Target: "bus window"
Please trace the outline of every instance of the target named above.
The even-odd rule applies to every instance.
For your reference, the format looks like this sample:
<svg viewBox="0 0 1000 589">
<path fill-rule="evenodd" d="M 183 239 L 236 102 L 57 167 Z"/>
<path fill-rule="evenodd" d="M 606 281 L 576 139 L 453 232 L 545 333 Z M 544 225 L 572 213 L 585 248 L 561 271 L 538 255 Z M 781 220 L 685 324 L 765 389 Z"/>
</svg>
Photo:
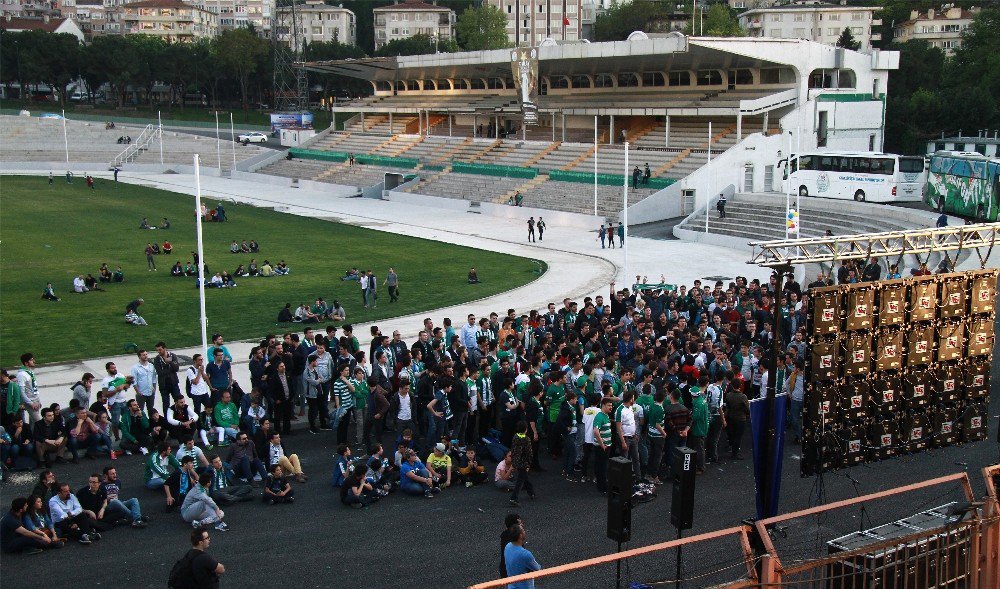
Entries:
<svg viewBox="0 0 1000 589">
<path fill-rule="evenodd" d="M 852 171 L 858 173 L 872 173 L 871 166 L 871 161 L 869 158 L 860 157 L 856 158 L 852 158 Z"/>
<path fill-rule="evenodd" d="M 840 171 L 840 165 L 839 160 L 840 158 L 832 156 L 822 156 L 818 158 L 819 160 L 819 164 L 818 169 L 821 171 Z"/>
<path fill-rule="evenodd" d="M 924 166 L 924 162 L 922 158 L 899 158 L 899 171 L 902 173 L 919 173 L 923 172 Z"/>
<path fill-rule="evenodd" d="M 874 174 L 893 175 L 895 170 L 894 160 L 881 158 L 872 158 L 870 161 L 871 169 L 870 173 Z"/>
<path fill-rule="evenodd" d="M 805 155 L 797 159 L 798 169 L 805 170 L 814 170 L 814 157 L 809 155 Z"/>
</svg>

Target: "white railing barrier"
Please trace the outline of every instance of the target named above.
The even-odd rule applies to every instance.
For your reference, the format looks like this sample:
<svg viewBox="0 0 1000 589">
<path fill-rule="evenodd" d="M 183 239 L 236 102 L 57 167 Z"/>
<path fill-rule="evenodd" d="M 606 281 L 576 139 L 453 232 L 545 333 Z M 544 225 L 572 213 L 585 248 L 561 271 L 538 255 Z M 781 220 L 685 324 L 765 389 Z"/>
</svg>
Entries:
<svg viewBox="0 0 1000 589">
<path fill-rule="evenodd" d="M 161 129 L 149 123 L 140 133 L 126 148 L 111 161 L 111 167 L 115 167 L 135 161 L 136 157 L 148 149 L 150 145 L 160 138 Z"/>
</svg>

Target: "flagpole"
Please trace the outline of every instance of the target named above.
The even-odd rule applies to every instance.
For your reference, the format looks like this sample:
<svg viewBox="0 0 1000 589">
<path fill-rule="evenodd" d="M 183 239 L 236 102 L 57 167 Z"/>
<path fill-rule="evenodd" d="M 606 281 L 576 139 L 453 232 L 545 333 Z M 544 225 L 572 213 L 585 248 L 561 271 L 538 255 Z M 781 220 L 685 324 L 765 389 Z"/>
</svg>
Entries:
<svg viewBox="0 0 1000 589">
<path fill-rule="evenodd" d="M 628 246 L 629 242 L 628 235 L 628 202 L 627 198 L 629 170 L 629 143 L 627 140 L 624 144 L 625 153 L 624 164 L 625 173 L 623 175 L 623 222 L 624 230 L 623 234 L 624 246 L 624 279 L 627 286 L 629 277 L 628 262 Z"/>
<path fill-rule="evenodd" d="M 708 131 L 708 139 L 707 162 L 706 166 L 708 170 L 710 170 L 711 160 L 711 151 L 712 129 L 712 122 L 709 120 Z M 711 196 L 712 195 L 706 194 L 706 206 L 705 229 L 706 236 L 709 231 L 709 208 Z M 709 178 L 712 175 L 707 174 Z"/>
<path fill-rule="evenodd" d="M 62 122 L 64 138 L 64 142 L 66 163 L 70 163 L 69 162 L 68 140 L 66 118 L 64 108 L 62 111 Z"/>
<path fill-rule="evenodd" d="M 598 182 L 597 184 L 598 170 L 597 158 L 598 152 L 598 118 L 595 114 L 594 121 L 594 215 L 598 216 Z"/>
<path fill-rule="evenodd" d="M 219 125 L 218 111 L 215 111 L 216 133 L 217 143 L 217 147 L 218 167 L 220 176 L 222 175 L 221 152 Z"/>
<path fill-rule="evenodd" d="M 236 167 L 237 160 L 236 151 L 236 138 L 234 130 L 233 115 L 231 111 L 230 116 L 230 121 L 232 142 L 233 164 L 233 168 L 231 172 L 231 176 Z"/>
<path fill-rule="evenodd" d="M 159 149 L 160 161 L 161 167 L 163 164 L 163 153 L 162 130 L 162 123 L 161 114 L 158 110 L 158 119 L 159 141 Z"/>
<path fill-rule="evenodd" d="M 205 264 L 203 242 L 202 209 L 200 174 L 200 163 L 198 154 L 194 154 L 193 158 L 195 174 L 196 192 L 196 232 L 198 259 L 197 267 L 198 273 L 200 316 L 201 346 L 201 350 L 207 350 L 207 323 L 205 293 L 205 274 L 204 270 Z"/>
</svg>

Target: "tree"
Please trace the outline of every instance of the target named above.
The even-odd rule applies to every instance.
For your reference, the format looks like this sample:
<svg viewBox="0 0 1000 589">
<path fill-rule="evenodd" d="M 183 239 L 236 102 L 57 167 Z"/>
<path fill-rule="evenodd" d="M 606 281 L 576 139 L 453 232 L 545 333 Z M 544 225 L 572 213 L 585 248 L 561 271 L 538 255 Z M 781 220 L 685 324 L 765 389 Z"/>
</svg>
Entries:
<svg viewBox="0 0 1000 589">
<path fill-rule="evenodd" d="M 468 8 L 458 17 L 455 28 L 459 43 L 462 48 L 468 51 L 499 49 L 509 46 L 506 29 L 507 23 L 507 18 L 504 12 L 498 7 L 484 4 L 478 8 Z"/>
<path fill-rule="evenodd" d="M 446 53 L 458 51 L 458 44 L 452 39 L 436 40 L 427 34 L 419 34 L 410 37 L 391 41 L 376 51 L 374 55 L 380 57 L 432 54 L 436 52 Z"/>
<path fill-rule="evenodd" d="M 593 35 L 594 41 L 623 41 L 634 31 L 652 32 L 654 23 L 660 20 L 665 13 L 665 9 L 660 3 L 646 2 L 637 2 L 621 4 L 616 1 L 605 13 L 596 18 L 593 28 Z"/>
<path fill-rule="evenodd" d="M 729 37 L 746 36 L 746 32 L 739 24 L 738 20 L 733 11 L 723 4 L 719 3 L 712 5 L 706 14 L 700 11 L 696 12 L 695 18 L 685 29 L 685 34 L 690 35 L 717 37 Z"/>
<path fill-rule="evenodd" d="M 232 78 L 238 81 L 241 99 L 241 105 L 246 117 L 248 109 L 248 89 L 251 75 L 257 71 L 260 57 L 268 51 L 266 42 L 244 28 L 224 31 L 214 42 L 216 53 L 222 67 L 230 73 Z"/>
<path fill-rule="evenodd" d="M 842 32 L 837 41 L 835 46 L 855 51 L 860 50 L 861 43 L 855 39 L 849 27 L 845 27 Z"/>
</svg>

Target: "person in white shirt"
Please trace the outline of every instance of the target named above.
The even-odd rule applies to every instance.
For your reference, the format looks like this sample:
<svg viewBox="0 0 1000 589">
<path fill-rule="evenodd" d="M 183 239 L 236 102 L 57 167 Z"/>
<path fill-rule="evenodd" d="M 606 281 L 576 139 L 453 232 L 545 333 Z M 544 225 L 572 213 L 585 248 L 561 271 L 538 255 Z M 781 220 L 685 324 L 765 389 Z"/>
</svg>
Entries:
<svg viewBox="0 0 1000 589">
<path fill-rule="evenodd" d="M 76 293 L 84 293 L 90 290 L 86 285 L 83 275 L 80 275 L 73 279 L 73 291 Z"/>
<path fill-rule="evenodd" d="M 29 418 L 28 423 L 32 424 L 41 419 L 41 404 L 37 384 L 33 372 L 36 365 L 36 359 L 32 353 L 28 352 L 21 355 L 20 359 L 22 366 L 15 376 L 16 383 L 20 389 L 21 395 L 21 401 L 24 405 L 28 413 Z"/>
<path fill-rule="evenodd" d="M 131 375 L 134 380 L 137 393 L 136 399 L 141 407 L 147 414 L 151 414 L 155 407 L 154 402 L 158 384 L 157 374 L 154 366 L 149 360 L 147 351 L 141 348 L 137 354 L 139 361 L 131 369 Z"/>
<path fill-rule="evenodd" d="M 210 389 L 208 376 L 205 371 L 204 364 L 204 357 L 200 354 L 193 355 L 193 365 L 188 368 L 186 377 L 190 386 L 189 395 L 192 399 L 194 412 L 197 414 L 201 412 L 201 407 L 209 401 Z"/>
<path fill-rule="evenodd" d="M 635 399 L 635 391 L 625 390 L 622 394 L 622 404 L 614 411 L 613 421 L 617 427 L 618 439 L 623 455 L 628 457 L 633 462 L 633 469 L 636 481 L 641 478 L 641 465 L 639 455 L 636 416 L 633 407 Z"/>
<path fill-rule="evenodd" d="M 200 469 L 207 469 L 210 464 L 202 449 L 195 445 L 195 440 L 192 436 L 185 439 L 184 443 L 178 449 L 175 456 L 179 463 L 186 456 L 191 456 Z"/>
<path fill-rule="evenodd" d="M 128 390 L 134 386 L 134 379 L 131 375 L 125 376 L 120 375 L 114 362 L 106 362 L 107 375 L 102 381 L 101 389 L 105 392 L 110 413 L 112 429 L 117 440 L 120 436 L 120 425 L 121 415 L 126 406 Z"/>
<path fill-rule="evenodd" d="M 49 511 L 53 524 L 60 536 L 76 537 L 81 544 L 91 544 L 93 540 L 101 540 L 101 535 L 95 529 L 97 523 L 96 514 L 83 509 L 77 497 L 70 490 L 69 483 L 61 483 L 58 488 L 58 492 L 49 501 Z"/>
<path fill-rule="evenodd" d="M 583 411 L 583 426 L 584 432 L 582 457 L 581 466 L 581 480 L 586 483 L 588 479 L 596 482 L 596 477 L 588 477 L 588 470 L 594 446 L 598 445 L 594 435 L 594 419 L 601 410 L 599 405 L 588 404 Z"/>
</svg>

